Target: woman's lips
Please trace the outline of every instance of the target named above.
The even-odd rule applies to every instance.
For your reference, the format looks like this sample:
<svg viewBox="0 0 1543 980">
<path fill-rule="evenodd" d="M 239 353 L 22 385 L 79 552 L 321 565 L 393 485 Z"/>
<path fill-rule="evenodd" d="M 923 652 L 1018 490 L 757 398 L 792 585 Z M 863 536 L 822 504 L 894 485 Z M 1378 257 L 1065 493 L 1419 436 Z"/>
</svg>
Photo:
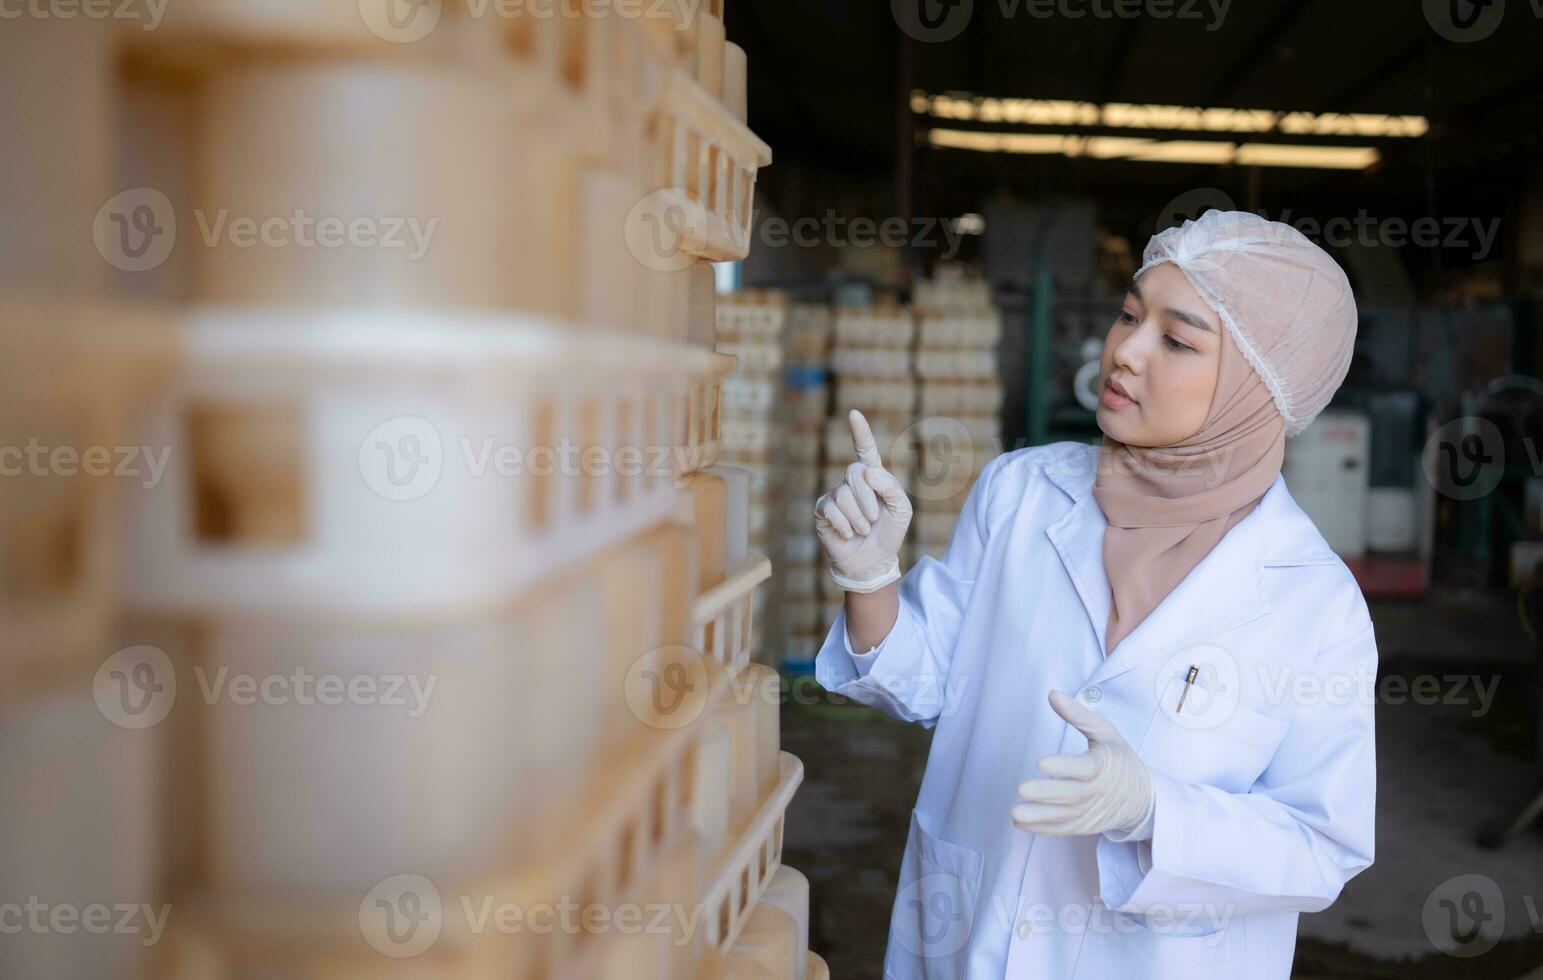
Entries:
<svg viewBox="0 0 1543 980">
<path fill-rule="evenodd" d="M 1135 404 L 1135 400 L 1120 391 L 1112 379 L 1106 379 L 1100 398 L 1101 404 L 1110 409 L 1120 409 Z"/>
</svg>

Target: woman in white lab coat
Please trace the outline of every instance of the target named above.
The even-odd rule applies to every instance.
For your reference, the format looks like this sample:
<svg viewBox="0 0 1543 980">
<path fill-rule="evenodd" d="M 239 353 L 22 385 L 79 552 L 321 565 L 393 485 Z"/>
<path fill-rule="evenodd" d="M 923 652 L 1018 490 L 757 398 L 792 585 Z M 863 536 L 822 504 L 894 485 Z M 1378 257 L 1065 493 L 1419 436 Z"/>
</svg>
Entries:
<svg viewBox="0 0 1543 980">
<path fill-rule="evenodd" d="M 923 556 L 901 580 L 896 560 L 912 508 L 858 412 L 851 419 L 857 458 L 843 483 L 817 502 L 817 527 L 847 601 L 817 657 L 816 677 L 828 690 L 936 730 L 902 861 L 885 962 L 887 978 L 1047 979 L 1288 978 L 1299 913 L 1324 909 L 1373 858 L 1375 638 L 1355 579 L 1291 497 L 1279 473 L 1284 437 L 1298 433 L 1326 404 L 1347 371 L 1357 316 L 1346 276 L 1324 252 L 1290 227 L 1239 212 L 1211 213 L 1154 237 L 1102 352 L 1101 447 L 1065 442 L 1008 453 L 989 462 L 973 485 L 941 561 Z"/>
</svg>

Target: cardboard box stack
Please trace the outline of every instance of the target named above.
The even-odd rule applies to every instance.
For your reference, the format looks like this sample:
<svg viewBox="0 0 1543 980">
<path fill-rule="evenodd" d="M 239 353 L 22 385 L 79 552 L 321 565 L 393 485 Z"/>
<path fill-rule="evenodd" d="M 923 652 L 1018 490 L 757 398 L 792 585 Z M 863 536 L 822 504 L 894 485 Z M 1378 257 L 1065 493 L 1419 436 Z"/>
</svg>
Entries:
<svg viewBox="0 0 1543 980">
<path fill-rule="evenodd" d="M 4 877 L 16 893 L 148 910 L 142 931 L 10 936 L 0 948 L 0 975 L 111 977 L 805 977 L 822 969 L 807 947 L 807 882 L 780 863 L 785 810 L 803 770 L 779 745 L 776 678 L 751 661 L 751 599 L 770 562 L 750 552 L 749 477 L 718 462 L 723 387 L 734 360 L 714 352 L 710 262 L 744 257 L 755 174 L 771 152 L 744 124 L 744 53 L 724 39 L 721 3 L 658 6 L 646 17 L 590 3 L 581 18 L 473 17 L 453 5 L 310 4 L 196 0 L 168 7 L 158 30 L 94 20 L 17 20 L 0 33 L 0 73 L 14 110 L 0 158 L 11 175 L 0 331 L 4 445 L 41 446 L 38 465 L 1 487 L 0 819 L 11 854 Z M 685 933 L 622 928 L 622 916 L 660 906 L 695 912 Z"/>
</svg>

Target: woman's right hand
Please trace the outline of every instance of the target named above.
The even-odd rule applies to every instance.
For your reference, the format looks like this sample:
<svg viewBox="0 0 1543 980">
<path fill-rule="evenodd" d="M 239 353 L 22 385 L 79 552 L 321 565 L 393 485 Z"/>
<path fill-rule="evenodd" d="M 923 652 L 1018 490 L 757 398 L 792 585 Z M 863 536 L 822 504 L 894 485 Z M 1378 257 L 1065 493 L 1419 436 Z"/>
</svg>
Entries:
<svg viewBox="0 0 1543 980">
<path fill-rule="evenodd" d="M 816 501 L 815 529 L 832 565 L 834 580 L 849 592 L 875 592 L 900 578 L 898 555 L 913 513 L 911 503 L 897 478 L 884 468 L 871 428 L 862 414 L 854 409 L 848 416 L 857 460 L 848 466 L 844 481 Z"/>
</svg>

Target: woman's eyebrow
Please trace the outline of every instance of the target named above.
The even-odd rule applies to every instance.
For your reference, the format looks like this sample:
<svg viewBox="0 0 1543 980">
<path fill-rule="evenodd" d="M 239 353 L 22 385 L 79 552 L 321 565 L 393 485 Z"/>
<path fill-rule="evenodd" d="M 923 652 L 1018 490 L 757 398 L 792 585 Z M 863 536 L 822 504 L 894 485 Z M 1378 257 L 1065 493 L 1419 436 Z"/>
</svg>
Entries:
<svg viewBox="0 0 1543 980">
<path fill-rule="evenodd" d="M 1201 317 L 1188 311 L 1172 308 L 1164 308 L 1163 313 L 1201 330 L 1214 333 L 1212 326 Z M 1143 301 L 1143 297 L 1136 281 L 1133 279 L 1128 287 L 1128 292 L 1139 301 Z"/>
<path fill-rule="evenodd" d="M 1209 332 L 1214 332 L 1212 326 L 1202 318 L 1195 314 L 1188 311 L 1171 308 L 1166 308 L 1163 312 L 1170 316 L 1194 327 Z"/>
</svg>

